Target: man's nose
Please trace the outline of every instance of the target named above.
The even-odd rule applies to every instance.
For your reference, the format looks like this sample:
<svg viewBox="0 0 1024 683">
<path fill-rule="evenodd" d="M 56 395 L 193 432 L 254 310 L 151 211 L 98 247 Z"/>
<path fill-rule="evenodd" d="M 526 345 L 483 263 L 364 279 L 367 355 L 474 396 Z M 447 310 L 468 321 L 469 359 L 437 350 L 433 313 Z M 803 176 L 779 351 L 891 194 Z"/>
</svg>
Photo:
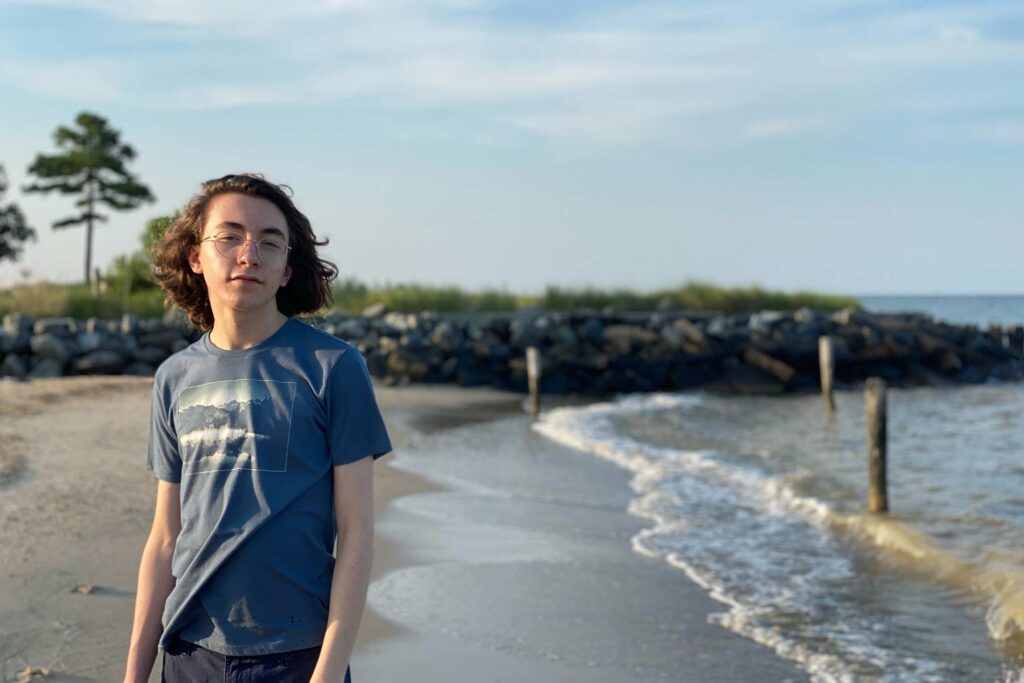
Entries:
<svg viewBox="0 0 1024 683">
<path fill-rule="evenodd" d="M 247 263 L 259 262 L 258 242 L 255 240 L 247 239 L 239 249 L 238 255 L 238 259 Z"/>
</svg>

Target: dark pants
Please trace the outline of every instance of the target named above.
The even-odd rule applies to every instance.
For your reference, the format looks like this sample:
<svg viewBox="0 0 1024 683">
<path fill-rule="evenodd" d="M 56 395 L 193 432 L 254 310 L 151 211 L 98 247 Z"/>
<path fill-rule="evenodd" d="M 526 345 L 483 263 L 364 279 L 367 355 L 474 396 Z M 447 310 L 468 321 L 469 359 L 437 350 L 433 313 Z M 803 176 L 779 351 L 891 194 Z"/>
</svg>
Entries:
<svg viewBox="0 0 1024 683">
<path fill-rule="evenodd" d="M 174 636 L 163 654 L 161 683 L 308 683 L 317 663 L 321 646 L 281 653 L 253 656 L 238 656 L 222 655 Z M 350 669 L 346 669 L 343 683 L 351 683 Z"/>
</svg>

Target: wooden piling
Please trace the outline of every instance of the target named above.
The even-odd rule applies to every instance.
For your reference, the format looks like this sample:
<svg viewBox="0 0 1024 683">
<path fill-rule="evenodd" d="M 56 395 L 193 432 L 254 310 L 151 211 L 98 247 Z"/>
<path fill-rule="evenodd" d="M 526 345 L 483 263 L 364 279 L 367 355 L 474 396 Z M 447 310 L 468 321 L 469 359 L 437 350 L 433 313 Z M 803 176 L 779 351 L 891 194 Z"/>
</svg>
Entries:
<svg viewBox="0 0 1024 683">
<path fill-rule="evenodd" d="M 825 398 L 827 409 L 830 414 L 835 412 L 835 406 L 833 394 L 833 378 L 834 360 L 832 342 L 831 337 L 827 335 L 819 336 L 819 361 L 822 393 Z"/>
<path fill-rule="evenodd" d="M 540 413 L 540 401 L 539 388 L 542 369 L 539 350 L 535 347 L 527 347 L 526 353 L 527 371 L 529 388 L 531 403 L 531 413 L 534 418 Z"/>
<path fill-rule="evenodd" d="M 872 377 L 865 382 L 865 399 L 868 447 L 868 512 L 888 513 L 887 479 L 887 434 L 886 383 L 884 379 Z"/>
</svg>

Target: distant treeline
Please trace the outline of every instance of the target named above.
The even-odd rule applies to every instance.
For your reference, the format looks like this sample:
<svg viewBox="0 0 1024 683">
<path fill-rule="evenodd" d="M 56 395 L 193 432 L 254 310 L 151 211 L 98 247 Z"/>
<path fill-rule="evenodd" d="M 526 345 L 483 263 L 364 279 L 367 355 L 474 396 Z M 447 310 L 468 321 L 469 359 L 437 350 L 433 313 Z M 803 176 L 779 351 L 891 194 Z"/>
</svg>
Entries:
<svg viewBox="0 0 1024 683">
<path fill-rule="evenodd" d="M 733 313 L 763 310 L 793 310 L 805 306 L 819 310 L 832 311 L 859 304 L 855 298 L 801 291 L 791 293 L 767 290 L 756 286 L 728 288 L 701 282 L 690 282 L 677 288 L 643 292 L 626 289 L 570 288 L 548 286 L 542 295 L 522 295 L 494 288 L 475 292 L 452 286 L 443 287 L 414 284 L 388 284 L 373 287 L 352 278 L 335 282 L 333 309 L 356 315 L 372 304 L 384 304 L 390 311 L 485 312 L 510 311 L 536 306 L 551 311 L 612 308 L 619 311 L 648 311 L 666 308 L 719 311 Z M 126 278 L 113 277 L 99 284 L 99 289 L 83 284 L 25 283 L 0 291 L 0 315 L 12 312 L 24 312 L 34 317 L 115 318 L 129 311 L 144 317 L 160 316 L 164 311 L 162 292 L 150 281 L 146 284 Z"/>
</svg>

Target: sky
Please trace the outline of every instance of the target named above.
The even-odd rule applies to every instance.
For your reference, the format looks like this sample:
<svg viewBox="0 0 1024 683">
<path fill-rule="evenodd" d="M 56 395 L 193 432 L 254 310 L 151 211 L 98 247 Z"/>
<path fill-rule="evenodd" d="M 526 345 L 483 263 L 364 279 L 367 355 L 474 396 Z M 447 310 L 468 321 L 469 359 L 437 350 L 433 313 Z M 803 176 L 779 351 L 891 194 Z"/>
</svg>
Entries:
<svg viewBox="0 0 1024 683">
<path fill-rule="evenodd" d="M 145 221 L 183 206 L 204 179 L 252 170 L 293 188 L 295 203 L 330 242 L 321 252 L 347 276 L 372 284 L 409 282 L 538 293 L 546 286 L 660 289 L 695 281 L 843 294 L 1024 293 L 1024 2 L 977 0 L 716 0 L 712 2 L 604 2 L 597 0 L 300 0 L 258 6 L 238 0 L 48 0 L 37 2 L 0 0 L 0 158 L 10 185 L 0 204 L 16 203 L 39 234 L 17 262 L 0 261 L 0 287 L 27 280 L 80 281 L 83 275 L 85 229 L 51 229 L 51 223 L 72 214 L 74 197 L 22 193 L 35 154 L 56 154 L 52 133 L 84 110 L 102 115 L 138 153 L 130 168 L 158 199 L 133 211 L 115 212 L 95 231 L 93 263 L 104 270 L 116 256 L 136 250 Z"/>
</svg>

